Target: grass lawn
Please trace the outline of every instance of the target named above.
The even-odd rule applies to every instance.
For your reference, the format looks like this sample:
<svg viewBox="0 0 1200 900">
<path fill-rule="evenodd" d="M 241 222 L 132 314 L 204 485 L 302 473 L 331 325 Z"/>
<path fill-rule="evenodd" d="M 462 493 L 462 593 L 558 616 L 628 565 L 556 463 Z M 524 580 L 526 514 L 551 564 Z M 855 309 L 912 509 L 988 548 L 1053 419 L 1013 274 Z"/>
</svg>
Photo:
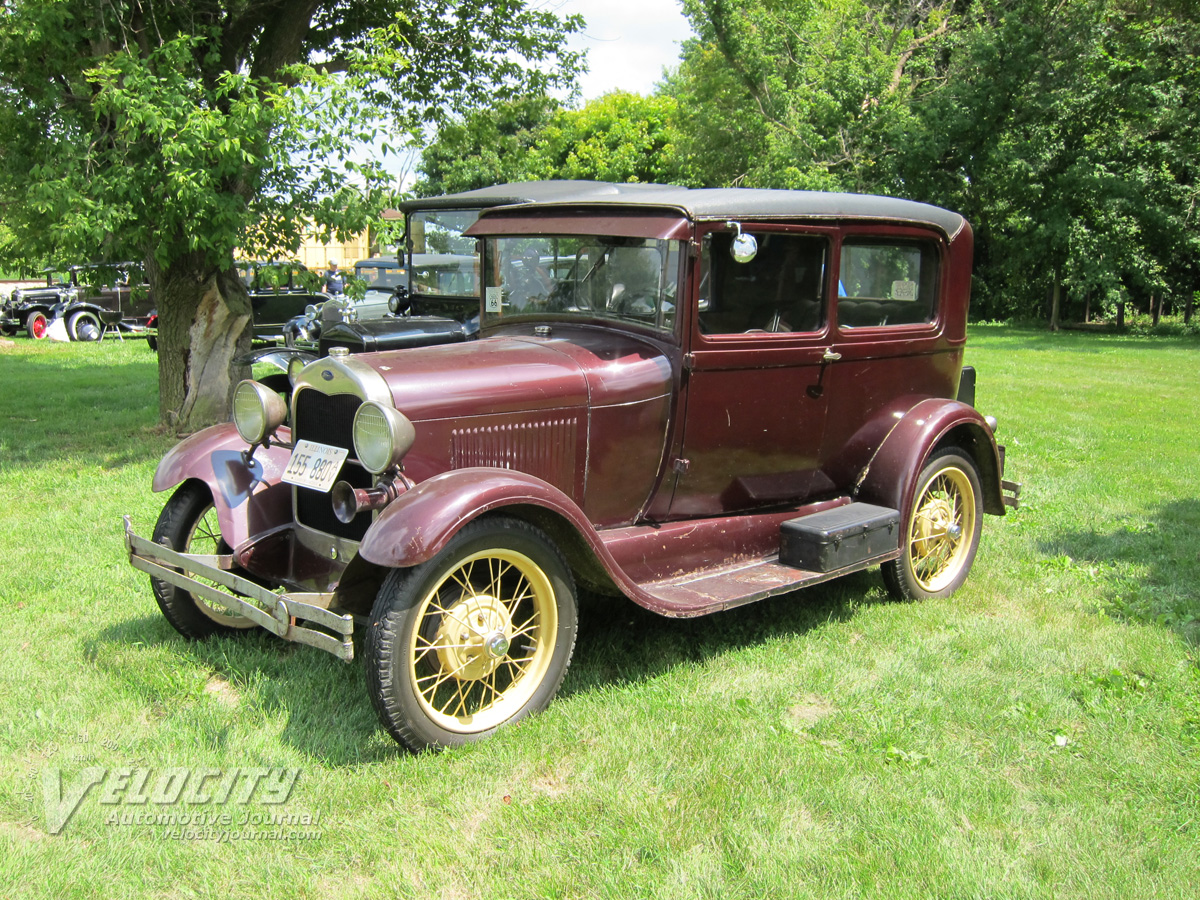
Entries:
<svg viewBox="0 0 1200 900">
<path fill-rule="evenodd" d="M 1012 477 L 1025 483 L 1022 510 L 985 523 L 982 547 L 969 583 L 951 600 L 911 604 L 888 601 L 877 571 L 698 621 L 663 620 L 626 602 L 585 604 L 576 656 L 559 698 L 541 715 L 482 744 L 439 754 L 409 755 L 378 727 L 359 666 L 263 635 L 186 644 L 161 617 L 145 579 L 124 560 L 120 515 L 148 534 L 164 499 L 148 489 L 157 460 L 174 441 L 156 432 L 156 363 L 142 342 L 60 345 L 18 339 L 0 358 L 0 844 L 0 893 L 30 897 L 445 897 L 1186 898 L 1200 891 L 1200 422 L 1200 344 L 1194 339 L 1060 334 L 985 325 L 973 328 L 967 361 L 979 369 L 978 406 L 998 418 Z M 173 778 L 210 771 L 230 781 L 228 800 L 168 804 Z M 297 777 L 284 803 L 270 804 L 267 790 Z M 64 811 L 91 777 L 98 781 L 63 823 Z"/>
</svg>

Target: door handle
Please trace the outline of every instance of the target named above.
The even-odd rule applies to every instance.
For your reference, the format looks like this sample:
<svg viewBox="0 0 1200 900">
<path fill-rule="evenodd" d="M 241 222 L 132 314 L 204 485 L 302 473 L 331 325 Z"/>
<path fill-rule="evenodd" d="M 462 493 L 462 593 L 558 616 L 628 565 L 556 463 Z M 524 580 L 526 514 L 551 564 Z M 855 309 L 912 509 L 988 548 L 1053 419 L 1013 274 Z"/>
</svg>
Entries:
<svg viewBox="0 0 1200 900">
<path fill-rule="evenodd" d="M 837 361 L 843 358 L 841 354 L 832 350 L 832 348 L 826 348 L 822 357 L 822 361 L 826 363 Z"/>
</svg>

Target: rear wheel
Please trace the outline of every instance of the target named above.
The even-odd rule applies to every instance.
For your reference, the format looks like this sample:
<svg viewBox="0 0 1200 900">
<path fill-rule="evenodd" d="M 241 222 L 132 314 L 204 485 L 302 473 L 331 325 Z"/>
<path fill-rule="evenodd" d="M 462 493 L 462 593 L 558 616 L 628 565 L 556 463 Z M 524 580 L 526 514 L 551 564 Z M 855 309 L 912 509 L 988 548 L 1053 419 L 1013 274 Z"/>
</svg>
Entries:
<svg viewBox="0 0 1200 900">
<path fill-rule="evenodd" d="M 40 311 L 36 311 L 29 314 L 26 319 L 26 330 L 30 338 L 37 340 L 45 339 L 49 324 L 46 314 Z"/>
<path fill-rule="evenodd" d="M 196 482 L 188 482 L 179 488 L 168 501 L 160 515 L 153 534 L 154 541 L 183 553 L 212 555 L 229 553 L 230 549 L 221 536 L 216 511 L 207 487 Z M 253 621 L 162 580 L 151 577 L 151 584 L 157 601 L 164 615 L 176 630 L 188 638 L 203 639 L 215 634 L 243 632 L 256 626 Z"/>
<path fill-rule="evenodd" d="M 382 722 L 391 735 L 414 750 L 457 745 L 477 740 L 546 707 L 555 695 L 569 665 L 575 641 L 577 618 L 575 589 L 568 565 L 544 533 L 517 519 L 481 519 L 463 528 L 435 558 L 413 568 L 392 571 L 380 591 L 373 608 L 365 646 L 369 693 Z"/>
<path fill-rule="evenodd" d="M 70 315 L 67 324 L 68 335 L 72 341 L 98 341 L 101 335 L 101 327 L 97 315 L 87 310 L 81 310 Z"/>
<path fill-rule="evenodd" d="M 981 493 L 980 480 L 974 463 L 955 448 L 947 448 L 931 455 L 918 480 L 913 504 L 905 529 L 901 557 L 882 565 L 882 574 L 890 594 L 900 599 L 918 599 L 950 596 L 965 581 L 977 552 L 982 524 L 980 501 Z"/>
</svg>

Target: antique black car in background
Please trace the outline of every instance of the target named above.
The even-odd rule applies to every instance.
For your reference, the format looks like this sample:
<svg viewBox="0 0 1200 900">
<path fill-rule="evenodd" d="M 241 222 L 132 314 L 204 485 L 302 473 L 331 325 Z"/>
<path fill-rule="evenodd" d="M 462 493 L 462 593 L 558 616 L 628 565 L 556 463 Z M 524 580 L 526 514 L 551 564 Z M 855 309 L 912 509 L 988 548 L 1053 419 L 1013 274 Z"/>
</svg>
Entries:
<svg viewBox="0 0 1200 900">
<path fill-rule="evenodd" d="M 282 342 L 285 338 L 287 324 L 296 317 L 304 314 L 307 309 L 326 302 L 331 296 L 320 290 L 319 278 L 298 261 L 238 261 L 237 267 L 248 292 L 253 314 L 253 333 L 255 342 Z"/>
<path fill-rule="evenodd" d="M 74 265 L 64 273 L 46 269 L 46 285 L 30 288 L 16 288 L 0 309 L 0 328 L 4 333 L 13 334 L 23 330 L 34 339 L 46 338 L 51 321 L 62 319 L 70 340 L 90 341 L 99 340 L 105 327 L 143 333 L 155 316 L 155 302 L 143 277 L 141 267 L 133 263 Z"/>
</svg>

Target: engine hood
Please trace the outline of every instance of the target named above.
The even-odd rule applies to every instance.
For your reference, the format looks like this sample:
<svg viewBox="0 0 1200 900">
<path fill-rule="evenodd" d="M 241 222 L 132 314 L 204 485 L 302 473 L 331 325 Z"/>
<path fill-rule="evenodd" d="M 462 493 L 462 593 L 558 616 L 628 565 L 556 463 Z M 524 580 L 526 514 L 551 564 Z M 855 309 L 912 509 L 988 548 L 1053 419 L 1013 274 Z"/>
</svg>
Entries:
<svg viewBox="0 0 1200 900">
<path fill-rule="evenodd" d="M 672 368 L 663 350 L 635 336 L 575 327 L 547 337 L 518 334 L 495 335 L 473 342 L 405 350 L 399 353 L 360 354 L 357 359 L 377 370 L 386 381 L 396 407 L 415 423 L 432 420 L 637 403 L 669 393 Z"/>
<path fill-rule="evenodd" d="M 475 342 L 411 349 L 393 353 L 362 354 L 358 359 L 378 370 L 388 384 L 395 407 L 414 422 L 482 415 L 583 407 L 587 400 L 586 382 L 577 364 L 545 345 L 503 338 Z"/>
</svg>

